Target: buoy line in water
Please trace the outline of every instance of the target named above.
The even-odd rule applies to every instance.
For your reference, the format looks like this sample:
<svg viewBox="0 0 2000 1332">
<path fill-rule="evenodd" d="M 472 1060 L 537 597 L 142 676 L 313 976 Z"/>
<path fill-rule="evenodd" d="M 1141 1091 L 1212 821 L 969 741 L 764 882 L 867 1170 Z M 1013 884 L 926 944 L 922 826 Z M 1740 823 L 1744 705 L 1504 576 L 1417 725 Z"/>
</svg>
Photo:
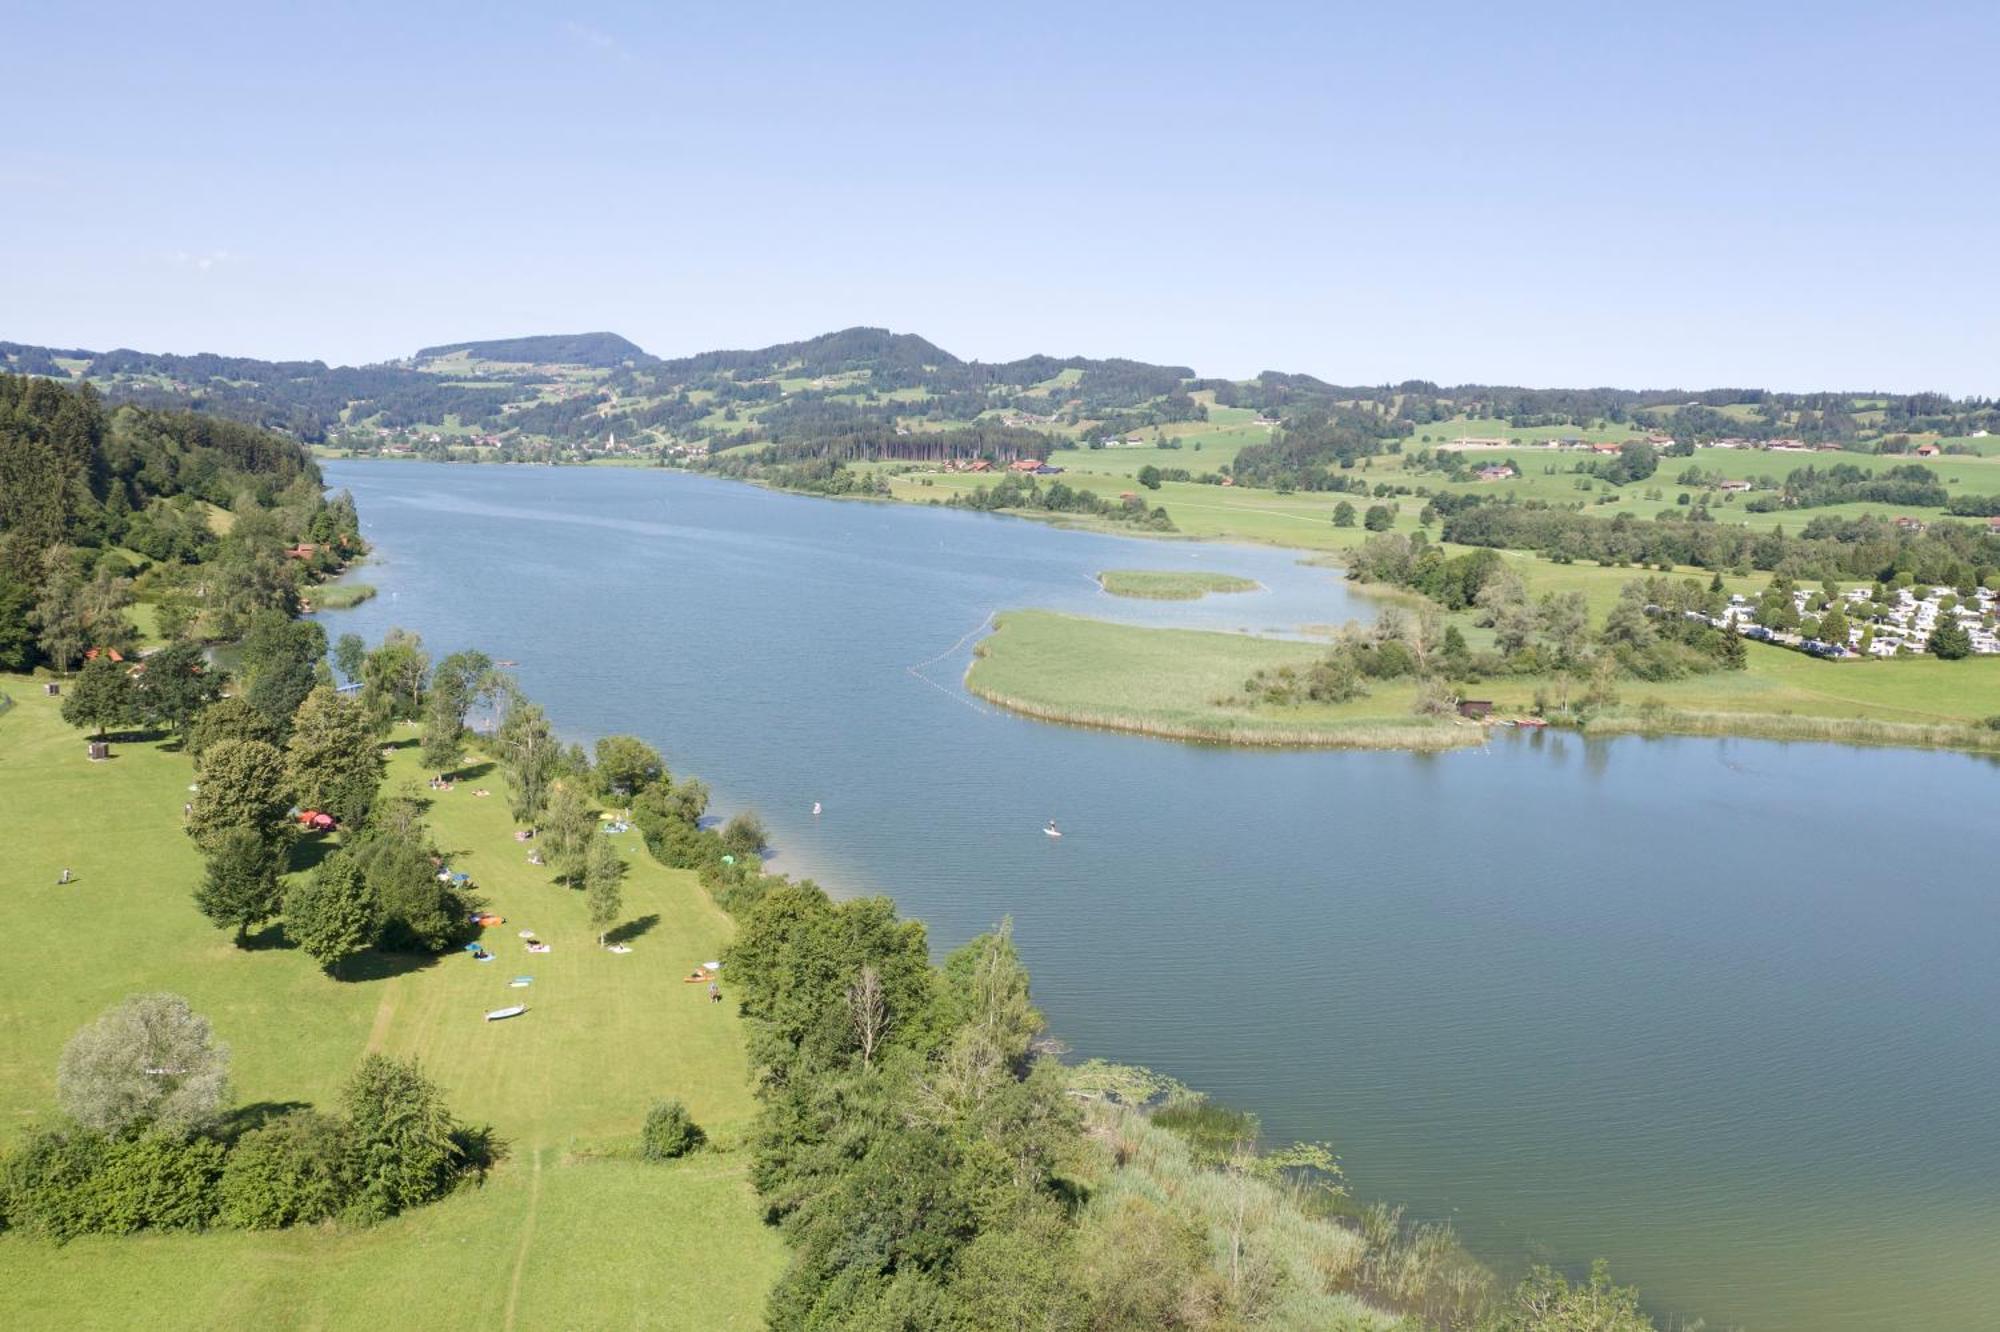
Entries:
<svg viewBox="0 0 2000 1332">
<path fill-rule="evenodd" d="M 991 716 L 992 711 L 962 691 L 955 691 L 941 684 L 924 673 L 929 668 L 960 652 L 967 643 L 987 629 L 995 618 L 997 611 L 989 611 L 982 621 L 943 651 L 928 659 L 905 668 L 908 674 L 982 715 Z"/>
</svg>

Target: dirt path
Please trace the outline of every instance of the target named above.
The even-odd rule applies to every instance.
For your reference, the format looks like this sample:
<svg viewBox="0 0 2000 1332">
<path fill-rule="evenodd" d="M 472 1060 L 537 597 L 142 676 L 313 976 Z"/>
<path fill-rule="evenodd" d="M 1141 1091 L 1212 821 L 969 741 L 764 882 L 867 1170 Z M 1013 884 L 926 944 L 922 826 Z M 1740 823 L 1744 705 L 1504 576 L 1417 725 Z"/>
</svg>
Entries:
<svg viewBox="0 0 2000 1332">
<path fill-rule="evenodd" d="M 510 1332 L 515 1328 L 518 1301 L 527 1257 L 533 1237 L 541 1187 L 542 1149 L 537 1145 L 533 1153 L 529 1198 L 509 1287 L 503 1326 Z"/>
</svg>

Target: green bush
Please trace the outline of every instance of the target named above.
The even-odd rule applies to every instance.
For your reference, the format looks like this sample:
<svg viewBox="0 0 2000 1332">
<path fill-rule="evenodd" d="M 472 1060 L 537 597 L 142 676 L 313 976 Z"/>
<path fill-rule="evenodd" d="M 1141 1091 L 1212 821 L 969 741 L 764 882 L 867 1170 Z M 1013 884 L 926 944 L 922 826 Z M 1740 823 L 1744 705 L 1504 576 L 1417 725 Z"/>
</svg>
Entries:
<svg viewBox="0 0 2000 1332">
<path fill-rule="evenodd" d="M 155 1134 L 112 1142 L 93 1183 L 95 1228 L 106 1233 L 123 1234 L 145 1229 L 197 1231 L 206 1228 L 215 1218 L 219 1205 L 218 1184 L 224 1168 L 225 1151 L 220 1143 L 206 1137 L 181 1140 Z"/>
<path fill-rule="evenodd" d="M 349 1169 L 350 1134 L 344 1121 L 312 1111 L 289 1113 L 244 1136 L 230 1154 L 220 1184 L 220 1216 L 224 1224 L 243 1229 L 273 1229 L 322 1221 L 337 1215 L 348 1203 L 354 1190 Z"/>
<path fill-rule="evenodd" d="M 99 1134 L 80 1128 L 45 1129 L 31 1134 L 7 1157 L 0 1171 L 0 1210 L 5 1212 L 8 1228 L 28 1232 L 60 1243 L 98 1229 L 97 1192 L 93 1184 L 109 1152 L 110 1144 Z"/>
<path fill-rule="evenodd" d="M 706 1134 L 691 1118 L 683 1104 L 677 1100 L 656 1103 L 648 1113 L 641 1135 L 642 1156 L 649 1161 L 663 1161 L 677 1158 L 701 1147 L 706 1141 Z"/>
<path fill-rule="evenodd" d="M 377 1054 L 365 1058 L 345 1091 L 345 1105 L 352 1128 L 348 1156 L 354 1172 L 355 1192 L 348 1212 L 358 1221 L 373 1222 L 437 1199 L 452 1187 L 466 1161 L 459 1128 L 448 1111 L 440 1089 L 422 1074 L 417 1064 Z"/>
</svg>

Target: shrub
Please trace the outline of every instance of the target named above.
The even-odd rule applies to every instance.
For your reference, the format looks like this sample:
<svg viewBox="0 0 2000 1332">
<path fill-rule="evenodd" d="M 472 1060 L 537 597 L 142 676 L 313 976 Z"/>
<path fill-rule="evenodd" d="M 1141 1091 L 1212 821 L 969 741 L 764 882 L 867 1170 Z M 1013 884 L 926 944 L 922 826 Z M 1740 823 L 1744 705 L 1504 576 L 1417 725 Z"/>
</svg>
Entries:
<svg viewBox="0 0 2000 1332">
<path fill-rule="evenodd" d="M 728 851 L 739 856 L 760 853 L 768 842 L 768 832 L 761 818 L 753 811 L 744 811 L 731 818 L 721 833 L 722 843 Z"/>
<path fill-rule="evenodd" d="M 649 1161 L 663 1161 L 677 1158 L 701 1147 L 706 1141 L 705 1132 L 692 1120 L 683 1104 L 677 1100 L 657 1102 L 647 1114 L 641 1137 L 642 1156 Z"/>
<path fill-rule="evenodd" d="M 205 1229 L 215 1218 L 219 1205 L 218 1184 L 224 1169 L 225 1151 L 221 1144 L 209 1138 L 177 1139 L 155 1133 L 112 1143 L 92 1184 L 96 1229 L 118 1235 L 144 1229 L 196 1231 Z"/>
<path fill-rule="evenodd" d="M 343 1120 L 311 1111 L 289 1113 L 244 1136 L 230 1154 L 220 1182 L 220 1215 L 224 1224 L 245 1229 L 271 1229 L 323 1221 L 336 1215 L 348 1204 L 354 1188 L 349 1170 L 350 1134 Z"/>
<path fill-rule="evenodd" d="M 465 1158 L 457 1125 L 448 1112 L 441 1093 L 414 1061 L 402 1062 L 379 1054 L 366 1057 L 345 1091 L 345 1104 L 352 1127 L 348 1155 L 356 1186 L 349 1211 L 359 1221 L 376 1221 L 443 1196 L 457 1176 Z"/>
<path fill-rule="evenodd" d="M 60 1242 L 98 1229 L 97 1196 L 92 1184 L 110 1150 L 106 1138 L 85 1128 L 46 1129 L 29 1135 L 6 1159 L 0 1174 L 0 1210 L 4 1210 L 8 1227 Z"/>
</svg>

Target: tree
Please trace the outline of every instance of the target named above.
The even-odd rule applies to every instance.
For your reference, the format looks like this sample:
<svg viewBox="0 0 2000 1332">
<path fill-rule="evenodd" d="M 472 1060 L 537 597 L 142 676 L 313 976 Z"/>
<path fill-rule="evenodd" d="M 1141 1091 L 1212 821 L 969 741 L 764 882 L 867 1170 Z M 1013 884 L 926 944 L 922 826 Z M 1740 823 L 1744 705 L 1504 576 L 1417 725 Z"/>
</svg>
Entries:
<svg viewBox="0 0 2000 1332">
<path fill-rule="evenodd" d="M 854 1028 L 855 1040 L 862 1056 L 864 1070 L 872 1067 L 873 1058 L 888 1029 L 890 1016 L 879 972 L 871 965 L 864 965 L 855 981 L 848 989 L 846 996 L 848 1014 Z"/>
<path fill-rule="evenodd" d="M 1346 500 L 1341 500 L 1335 506 L 1332 512 L 1332 524 L 1337 527 L 1346 528 L 1352 528 L 1356 522 L 1356 508 L 1352 503 Z"/>
<path fill-rule="evenodd" d="M 249 928 L 278 915 L 282 890 L 279 877 L 285 866 L 285 845 L 256 828 L 240 826 L 223 828 L 210 840 L 204 877 L 193 893 L 197 908 L 219 927 L 235 926 L 237 946 L 244 946 Z"/>
<path fill-rule="evenodd" d="M 1386 505 L 1371 505 L 1364 516 L 1364 527 L 1370 532 L 1387 532 L 1393 524 L 1395 510 Z"/>
<path fill-rule="evenodd" d="M 344 823 L 358 823 L 366 818 L 382 779 L 384 763 L 374 737 L 359 706 L 324 684 L 313 689 L 299 706 L 286 747 L 286 765 L 291 794 L 303 808 L 328 812 Z"/>
<path fill-rule="evenodd" d="M 197 714 L 220 699 L 226 674 L 209 666 L 203 648 L 190 642 L 176 642 L 146 658 L 135 685 L 135 716 L 141 724 L 163 728 L 185 741 Z"/>
<path fill-rule="evenodd" d="M 380 727 L 396 720 L 416 720 L 421 717 L 424 693 L 430 679 L 430 660 L 419 635 L 400 628 L 391 628 L 378 648 L 366 657 L 362 671 L 362 705 Z"/>
<path fill-rule="evenodd" d="M 364 950 L 375 935 L 376 902 L 361 868 L 346 853 L 337 853 L 323 861 L 307 879 L 293 886 L 283 897 L 284 932 L 304 952 L 336 977 L 345 959 Z"/>
<path fill-rule="evenodd" d="M 625 862 L 611 843 L 601 837 L 593 839 L 586 858 L 583 876 L 586 900 L 591 926 L 599 932 L 601 946 L 605 943 L 606 935 L 622 909 L 621 881 L 626 869 Z"/>
<path fill-rule="evenodd" d="M 33 619 L 38 631 L 37 643 L 58 672 L 67 675 L 88 646 L 84 601 L 84 581 L 73 552 L 63 546 L 52 546 L 44 554 L 40 595 L 33 610 Z"/>
<path fill-rule="evenodd" d="M 132 996 L 74 1034 L 62 1052 L 57 1071 L 57 1098 L 65 1113 L 86 1127 L 107 1135 L 143 1126 L 176 1138 L 185 1136 L 214 1122 L 229 1101 L 229 1048 L 216 1040 L 208 1020 L 193 1012 L 186 1000 L 176 995 L 161 993 Z"/>
<path fill-rule="evenodd" d="M 1589 622 L 1587 597 L 1580 591 L 1545 594 L 1538 603 L 1537 616 L 1541 630 L 1559 662 L 1567 664 L 1579 660 L 1588 640 Z"/>
<path fill-rule="evenodd" d="M 513 818 L 532 827 L 543 815 L 560 759 L 560 745 L 541 707 L 518 696 L 513 698 L 495 738 L 509 778 Z"/>
<path fill-rule="evenodd" d="M 267 609 L 252 614 L 243 643 L 239 666 L 243 679 L 242 696 L 282 727 L 287 726 L 302 701 L 315 685 L 315 668 L 327 649 L 325 631 L 316 622 L 296 620 L 283 610 Z"/>
<path fill-rule="evenodd" d="M 135 701 L 132 682 L 125 665 L 112 659 L 108 654 L 102 654 L 88 662 L 64 695 L 60 709 L 63 719 L 71 725 L 95 730 L 98 740 L 103 740 L 109 725 L 124 723 L 133 717 Z"/>
<path fill-rule="evenodd" d="M 333 663 L 345 682 L 360 682 L 367 654 L 366 641 L 358 634 L 350 632 L 341 635 L 334 643 L 331 654 Z"/>
<path fill-rule="evenodd" d="M 581 887 L 590 851 L 598 836 L 599 824 L 594 808 L 579 789 L 580 783 L 573 778 L 556 783 L 538 839 L 547 861 L 559 878 L 576 887 Z"/>
<path fill-rule="evenodd" d="M 281 743 L 280 727 L 269 716 L 237 695 L 217 700 L 201 709 L 189 725 L 185 743 L 187 751 L 198 760 L 208 749 L 225 740 L 256 740 L 274 746 Z"/>
<path fill-rule="evenodd" d="M 1658 465 L 1658 454 L 1654 447 L 1642 440 L 1631 440 L 1622 445 L 1617 459 L 1607 475 L 1607 479 L 1621 485 L 1650 478 L 1656 472 Z"/>
<path fill-rule="evenodd" d="M 256 740 L 221 740 L 204 751 L 197 766 L 197 789 L 188 820 L 188 832 L 205 849 L 227 828 L 248 828 L 271 841 L 284 826 L 291 803 L 283 754 L 271 744 Z"/>
<path fill-rule="evenodd" d="M 1839 602 L 1837 600 L 1821 621 L 1819 631 L 1821 638 L 1830 643 L 1845 647 L 1848 644 L 1851 626 Z"/>
<path fill-rule="evenodd" d="M 463 759 L 466 719 L 473 704 L 490 688 L 493 669 L 490 659 L 483 653 L 472 651 L 450 654 L 436 665 L 423 706 L 422 761 L 435 772 L 453 771 Z"/>
<path fill-rule="evenodd" d="M 721 833 L 721 839 L 726 849 L 732 853 L 741 856 L 761 853 L 768 843 L 769 834 L 760 816 L 753 810 L 745 810 L 730 819 Z"/>
<path fill-rule="evenodd" d="M 438 1198 L 449 1188 L 466 1157 L 457 1137 L 459 1130 L 437 1088 L 414 1061 L 401 1061 L 379 1054 L 368 1054 L 345 1089 L 343 1101 L 351 1127 L 351 1163 L 356 1189 L 352 1210 L 359 1220 L 377 1221 Z"/>
<path fill-rule="evenodd" d="M 658 751 L 638 738 L 626 734 L 601 737 L 595 744 L 595 762 L 593 770 L 599 793 L 608 797 L 634 797 L 651 785 L 666 779 L 667 771 Z"/>
<path fill-rule="evenodd" d="M 1146 464 L 1139 469 L 1136 479 L 1141 486 L 1150 490 L 1159 490 L 1162 480 L 1160 470 L 1152 464 Z"/>
<path fill-rule="evenodd" d="M 1959 624 L 1955 616 L 1947 613 L 1939 615 L 1929 639 L 1929 649 L 1939 660 L 1959 660 L 1970 655 L 1972 647 L 1969 632 Z"/>
</svg>

